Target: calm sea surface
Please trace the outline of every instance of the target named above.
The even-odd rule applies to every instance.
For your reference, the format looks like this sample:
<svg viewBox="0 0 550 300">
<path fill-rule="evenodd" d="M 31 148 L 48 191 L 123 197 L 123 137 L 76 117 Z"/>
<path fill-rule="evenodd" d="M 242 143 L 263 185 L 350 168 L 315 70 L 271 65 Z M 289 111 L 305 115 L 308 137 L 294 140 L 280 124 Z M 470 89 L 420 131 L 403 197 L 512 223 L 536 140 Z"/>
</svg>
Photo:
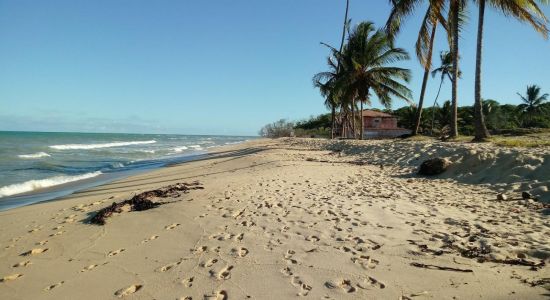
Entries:
<svg viewBox="0 0 550 300">
<path fill-rule="evenodd" d="M 227 136 L 199 136 L 177 135 L 139 134 L 56 133 L 26 132 L 0 132 L 0 210 L 52 199 L 69 194 L 77 190 L 99 184 L 141 170 L 161 167 L 169 163 L 192 159 L 195 155 L 205 154 L 208 148 L 243 142 L 255 137 Z"/>
</svg>

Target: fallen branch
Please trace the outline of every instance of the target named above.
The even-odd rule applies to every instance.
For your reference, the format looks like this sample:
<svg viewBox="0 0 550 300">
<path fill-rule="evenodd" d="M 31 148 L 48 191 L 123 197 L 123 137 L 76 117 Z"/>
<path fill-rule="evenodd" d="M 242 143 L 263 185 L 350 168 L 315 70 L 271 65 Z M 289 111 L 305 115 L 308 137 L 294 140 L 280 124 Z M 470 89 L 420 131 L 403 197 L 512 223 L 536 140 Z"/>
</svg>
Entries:
<svg viewBox="0 0 550 300">
<path fill-rule="evenodd" d="M 155 202 L 150 199 L 155 198 L 179 197 L 182 193 L 187 193 L 191 190 L 204 189 L 199 182 L 194 182 L 192 183 L 179 183 L 159 189 L 147 191 L 138 194 L 127 200 L 118 203 L 113 202 L 111 206 L 101 209 L 90 219 L 90 223 L 98 225 L 105 225 L 107 218 L 112 216 L 115 213 L 119 213 L 123 212 L 125 207 L 128 207 L 129 211 L 143 211 L 157 207 L 170 202 Z"/>
<path fill-rule="evenodd" d="M 415 267 L 428 269 L 437 270 L 453 271 L 458 272 L 470 273 L 474 271 L 470 269 L 461 269 L 449 267 L 433 265 L 429 265 L 420 263 L 412 262 L 411 265 Z"/>
</svg>

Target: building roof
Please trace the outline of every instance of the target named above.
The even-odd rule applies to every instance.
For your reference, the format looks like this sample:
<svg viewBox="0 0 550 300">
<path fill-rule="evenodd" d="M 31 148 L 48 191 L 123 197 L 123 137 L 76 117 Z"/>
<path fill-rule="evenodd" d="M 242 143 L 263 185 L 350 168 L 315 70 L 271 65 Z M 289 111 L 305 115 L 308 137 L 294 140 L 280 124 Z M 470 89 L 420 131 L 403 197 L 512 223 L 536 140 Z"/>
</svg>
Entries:
<svg viewBox="0 0 550 300">
<path fill-rule="evenodd" d="M 372 110 L 363 110 L 363 112 L 362 116 L 365 117 L 371 117 L 388 118 L 394 118 L 395 116 L 383 112 Z"/>
</svg>

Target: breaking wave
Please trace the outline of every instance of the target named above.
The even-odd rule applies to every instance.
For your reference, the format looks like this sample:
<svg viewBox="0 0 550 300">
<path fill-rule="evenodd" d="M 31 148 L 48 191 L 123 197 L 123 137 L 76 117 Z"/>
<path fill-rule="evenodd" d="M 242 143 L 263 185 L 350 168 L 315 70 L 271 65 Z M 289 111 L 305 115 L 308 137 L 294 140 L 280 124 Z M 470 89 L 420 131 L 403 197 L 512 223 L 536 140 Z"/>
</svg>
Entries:
<svg viewBox="0 0 550 300">
<path fill-rule="evenodd" d="M 94 172 L 80 175 L 72 176 L 59 176 L 38 180 L 32 180 L 21 183 L 8 185 L 0 188 L 0 198 L 13 195 L 24 193 L 40 189 L 59 185 L 71 182 L 92 178 L 98 176 L 103 173 L 99 171 Z"/>
<path fill-rule="evenodd" d="M 51 156 L 47 153 L 43 152 L 37 152 L 39 153 L 30 154 L 26 154 L 18 155 L 19 158 L 28 159 L 34 159 L 46 157 L 50 157 Z"/>
<path fill-rule="evenodd" d="M 49 147 L 58 150 L 73 150 L 82 149 L 86 150 L 91 149 L 105 148 L 116 147 L 146 144 L 152 144 L 157 142 L 154 140 L 147 141 L 139 141 L 121 142 L 117 142 L 97 144 L 73 144 L 57 145 L 53 145 Z"/>
<path fill-rule="evenodd" d="M 181 147 L 174 148 L 173 150 L 178 153 L 183 152 L 183 151 L 188 149 L 189 148 L 185 146 L 181 146 Z"/>
</svg>

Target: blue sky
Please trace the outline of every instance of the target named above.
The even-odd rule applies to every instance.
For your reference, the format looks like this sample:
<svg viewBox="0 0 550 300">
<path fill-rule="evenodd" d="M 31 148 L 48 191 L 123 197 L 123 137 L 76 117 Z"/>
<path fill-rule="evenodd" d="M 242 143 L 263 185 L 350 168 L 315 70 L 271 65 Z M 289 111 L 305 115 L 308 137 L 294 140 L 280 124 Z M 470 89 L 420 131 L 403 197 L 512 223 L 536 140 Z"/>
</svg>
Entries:
<svg viewBox="0 0 550 300">
<path fill-rule="evenodd" d="M 319 42 L 338 45 L 344 10 L 345 0 L 232 0 L 206 1 L 82 0 L 50 1 L 0 0 L 0 130 L 73 131 L 255 135 L 263 124 L 282 118 L 296 120 L 324 112 L 323 100 L 311 83 L 312 75 L 325 69 L 325 58 L 328 52 Z M 486 20 L 484 65 L 483 70 L 483 97 L 495 99 L 502 103 L 519 103 L 517 92 L 523 92 L 528 84 L 539 84 L 545 92 L 550 92 L 550 44 L 526 25 L 496 14 L 489 9 Z M 460 82 L 459 105 L 472 104 L 473 95 L 477 10 L 471 6 L 469 25 L 464 29 L 461 47 L 463 77 Z M 414 58 L 413 47 L 419 27 L 420 14 L 411 18 L 396 44 L 409 50 L 413 59 L 400 65 L 412 69 L 414 77 L 410 85 L 417 102 L 423 72 Z M 368 19 L 382 26 L 389 12 L 387 1 L 351 0 L 352 25 Z M 431 103 L 436 92 L 438 81 L 430 81 L 425 101 Z M 440 31 L 436 53 L 448 47 Z M 451 85 L 445 84 L 442 91 L 443 99 L 449 99 Z M 395 101 L 394 108 L 404 106 L 403 102 Z M 544 7 L 545 13 L 550 16 L 550 7 Z"/>
</svg>

